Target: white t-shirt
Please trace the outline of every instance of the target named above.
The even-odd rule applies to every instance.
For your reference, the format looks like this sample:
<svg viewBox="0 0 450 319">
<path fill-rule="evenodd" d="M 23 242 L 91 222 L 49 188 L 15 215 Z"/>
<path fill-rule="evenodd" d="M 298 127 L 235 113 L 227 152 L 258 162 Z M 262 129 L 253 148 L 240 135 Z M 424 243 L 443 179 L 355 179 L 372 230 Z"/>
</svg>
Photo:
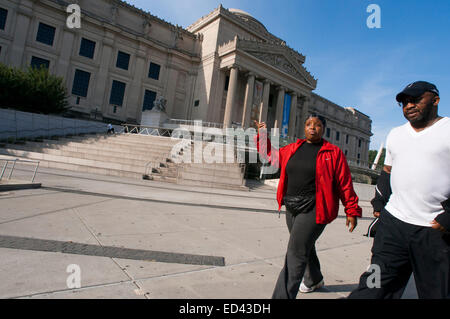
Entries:
<svg viewBox="0 0 450 319">
<path fill-rule="evenodd" d="M 389 212 L 398 219 L 411 224 L 431 227 L 430 223 L 436 216 L 444 211 L 441 202 L 450 197 L 450 118 L 444 117 L 429 127 L 417 133 L 408 122 L 401 126 L 392 129 L 388 135 L 386 143 L 386 150 L 385 165 L 392 166 L 390 182 L 392 190 L 392 194 L 385 208 Z"/>
</svg>

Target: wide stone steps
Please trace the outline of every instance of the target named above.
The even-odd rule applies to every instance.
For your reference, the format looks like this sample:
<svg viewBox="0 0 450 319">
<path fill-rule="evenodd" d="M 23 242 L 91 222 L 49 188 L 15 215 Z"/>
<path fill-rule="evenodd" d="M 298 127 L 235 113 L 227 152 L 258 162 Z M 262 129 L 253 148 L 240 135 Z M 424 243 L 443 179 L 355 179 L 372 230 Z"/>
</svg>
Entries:
<svg viewBox="0 0 450 319">
<path fill-rule="evenodd" d="M 88 149 L 81 150 L 74 148 L 56 148 L 40 147 L 36 145 L 28 145 L 28 143 L 24 145 L 6 145 L 6 148 L 34 152 L 67 157 L 71 157 L 101 161 L 105 161 L 144 167 L 149 162 L 155 163 L 166 162 L 168 158 L 163 155 L 159 155 L 153 154 L 148 156 L 136 154 L 118 152 L 100 151 L 102 150 Z"/>
<path fill-rule="evenodd" d="M 6 144 L 0 146 L 0 154 L 22 158 L 26 158 L 41 161 L 41 167 L 54 168 L 105 175 L 127 177 L 141 179 L 143 178 L 186 185 L 230 189 L 249 189 L 244 186 L 243 171 L 239 163 L 204 163 L 195 163 L 193 144 L 185 140 L 175 140 L 167 137 L 137 136 L 133 134 L 110 135 L 97 135 L 67 138 L 60 138 L 53 140 L 43 140 L 39 142 L 27 142 L 23 144 Z M 179 157 L 186 153 L 191 146 L 192 163 L 176 163 L 174 157 Z M 225 154 L 222 161 L 234 160 Z M 207 144 L 202 142 L 202 147 Z M 181 148 L 185 149 L 180 152 Z"/>
<path fill-rule="evenodd" d="M 81 172 L 103 175 L 112 176 L 125 177 L 129 178 L 142 179 L 142 173 L 133 172 L 122 169 L 107 168 L 99 166 L 98 167 L 98 163 L 93 165 L 92 167 L 92 163 L 82 163 L 84 164 L 65 162 L 61 157 L 59 160 L 55 160 L 55 158 L 48 158 L 37 155 L 34 155 L 40 153 L 24 152 L 14 152 L 11 150 L 4 149 L 0 149 L 0 154 L 9 156 L 12 158 L 18 158 L 39 160 L 39 167 L 60 169 Z"/>
<path fill-rule="evenodd" d="M 97 141 L 74 140 L 68 139 L 59 139 L 57 140 L 43 140 L 43 144 L 44 143 L 51 145 L 58 145 L 62 147 L 66 146 L 69 147 L 73 147 L 90 148 L 108 150 L 125 150 L 129 151 L 131 150 L 145 154 L 155 152 L 170 152 L 173 148 L 170 146 L 148 146 L 136 145 L 128 143 L 122 142 L 120 143 L 101 140 Z"/>
</svg>

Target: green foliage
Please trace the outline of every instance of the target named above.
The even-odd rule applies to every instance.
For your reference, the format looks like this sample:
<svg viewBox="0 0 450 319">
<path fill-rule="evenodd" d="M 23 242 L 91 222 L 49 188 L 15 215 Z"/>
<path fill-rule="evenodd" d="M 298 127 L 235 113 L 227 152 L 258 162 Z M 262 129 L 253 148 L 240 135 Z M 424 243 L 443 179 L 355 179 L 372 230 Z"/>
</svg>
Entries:
<svg viewBox="0 0 450 319">
<path fill-rule="evenodd" d="M 29 68 L 25 70 L 7 67 L 6 65 L 0 63 L 0 107 L 7 108 L 11 108 L 22 111 L 47 114 L 59 114 L 64 112 L 68 109 L 67 96 L 67 90 L 64 84 L 63 78 L 55 76 L 50 74 L 47 68 L 43 67 L 39 68 Z"/>
<path fill-rule="evenodd" d="M 382 151 L 380 158 L 377 165 L 376 169 L 382 169 L 383 167 L 385 158 L 386 150 L 387 149 L 383 148 Z M 375 159 L 378 152 L 377 150 L 369 150 L 369 167 L 371 167 L 374 162 Z"/>
</svg>

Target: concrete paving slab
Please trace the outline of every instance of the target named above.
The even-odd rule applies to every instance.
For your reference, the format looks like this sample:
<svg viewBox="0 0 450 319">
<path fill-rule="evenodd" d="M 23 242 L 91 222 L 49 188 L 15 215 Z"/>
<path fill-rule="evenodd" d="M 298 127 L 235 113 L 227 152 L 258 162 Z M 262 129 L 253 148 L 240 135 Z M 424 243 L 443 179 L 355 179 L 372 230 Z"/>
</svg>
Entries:
<svg viewBox="0 0 450 319">
<path fill-rule="evenodd" d="M 270 298 L 275 282 L 282 267 L 289 234 L 285 222 L 285 216 L 276 214 L 275 189 L 255 183 L 246 191 L 212 189 L 204 187 L 190 187 L 159 182 L 152 182 L 52 169 L 43 169 L 36 177 L 43 185 L 42 189 L 5 192 L 0 195 L 0 236 L 16 236 L 78 242 L 88 244 L 179 253 L 225 257 L 225 266 L 221 267 L 153 262 L 116 258 L 0 248 L 0 282 L 5 283 L 0 289 L 0 297 L 67 298 Z M 299 294 L 298 299 L 319 299 L 344 297 L 351 291 L 368 265 L 372 240 L 363 236 L 372 218 L 371 207 L 366 206 L 355 233 L 348 233 L 342 208 L 338 218 L 327 227 L 317 243 L 317 248 L 325 279 L 325 287 L 311 294 Z M 82 287 L 76 290 L 68 289 L 66 268 L 69 263 L 80 264 L 82 271 Z M 371 191 L 364 189 L 365 195 Z M 25 176 L 30 172 L 22 171 Z"/>
<path fill-rule="evenodd" d="M 71 290 L 67 285 L 67 280 L 71 273 L 67 272 L 68 266 L 74 264 L 79 266 L 81 270 L 81 285 L 84 287 L 126 281 L 130 279 L 120 268 L 116 263 L 109 258 L 101 257 L 92 258 L 87 256 L 46 252 L 29 251 L 12 249 L 0 248 L 0 257 L 1 280 L 0 298 L 13 298 L 31 296 L 35 294 L 47 293 L 55 291 L 66 291 Z"/>
<path fill-rule="evenodd" d="M 193 272 L 206 269 L 216 268 L 216 266 L 202 265 L 193 265 L 174 263 L 154 262 L 146 261 L 115 258 L 115 262 L 132 278 L 136 280 L 141 280 L 153 278 L 177 275 L 181 275 L 187 273 Z"/>
<path fill-rule="evenodd" d="M 155 278 L 139 281 L 146 291 L 149 291 L 149 297 L 153 299 L 170 298 L 208 299 L 212 297 L 216 299 L 232 299 L 238 296 L 244 296 L 249 299 L 262 298 L 270 298 L 275 280 L 277 275 L 277 268 L 263 261 L 256 261 L 258 262 L 248 263 L 198 271 L 188 273 L 179 275 L 168 276 L 161 278 Z"/>
<path fill-rule="evenodd" d="M 10 192 L 8 196 L 4 196 L 0 197 L 1 208 L 0 221 L 0 225 L 6 224 L 6 223 L 23 219 L 47 215 L 62 214 L 73 209 L 84 207 L 88 207 L 97 203 L 103 203 L 112 199 L 99 197 L 95 198 L 91 196 L 86 196 L 75 194 L 63 193 L 41 189 L 33 191 Z M 33 204 L 29 205 L 32 200 Z"/>
<path fill-rule="evenodd" d="M 146 299 L 145 292 L 144 291 L 136 287 L 136 285 L 132 283 L 120 283 L 118 284 L 108 284 L 99 286 L 95 286 L 87 288 L 67 290 L 50 293 L 39 294 L 27 297 L 19 298 L 22 299 Z"/>
</svg>

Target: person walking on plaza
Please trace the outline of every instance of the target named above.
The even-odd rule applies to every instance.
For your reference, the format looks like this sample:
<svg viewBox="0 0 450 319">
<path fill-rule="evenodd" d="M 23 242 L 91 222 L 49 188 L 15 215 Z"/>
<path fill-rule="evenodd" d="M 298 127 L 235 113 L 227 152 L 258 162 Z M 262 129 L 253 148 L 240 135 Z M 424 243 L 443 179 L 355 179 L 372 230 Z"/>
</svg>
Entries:
<svg viewBox="0 0 450 319">
<path fill-rule="evenodd" d="M 349 295 L 349 299 L 378 299 L 399 298 L 409 279 L 413 273 L 419 298 L 450 298 L 450 293 L 450 212 L 448 208 L 448 199 L 450 195 L 450 118 L 438 116 L 439 92 L 435 85 L 424 81 L 418 81 L 408 85 L 396 97 L 408 122 L 391 130 L 387 137 L 384 169 L 392 190 L 386 205 L 374 213 L 379 216 L 378 226 L 373 245 L 371 263 L 379 269 L 378 273 L 366 271 L 361 275 L 358 288 Z"/>
<path fill-rule="evenodd" d="M 332 222 L 338 216 L 339 198 L 343 201 L 347 218 L 346 223 L 351 233 L 357 225 L 357 217 L 361 217 L 361 209 L 358 205 L 358 198 L 354 191 L 350 171 L 345 156 L 339 148 L 322 138 L 326 119 L 316 116 L 310 116 L 305 123 L 305 139 L 299 139 L 295 142 L 279 149 L 272 148 L 270 141 L 267 136 L 266 124 L 254 121 L 259 131 L 255 141 L 259 153 L 277 167 L 281 167 L 277 193 L 277 199 L 280 211 L 282 205 L 286 205 L 286 221 L 290 236 L 285 259 L 285 263 L 276 283 L 272 298 L 277 299 L 295 299 L 299 290 L 304 293 L 311 292 L 324 285 L 323 277 L 315 248 L 315 243 L 328 223 Z"/>
</svg>

